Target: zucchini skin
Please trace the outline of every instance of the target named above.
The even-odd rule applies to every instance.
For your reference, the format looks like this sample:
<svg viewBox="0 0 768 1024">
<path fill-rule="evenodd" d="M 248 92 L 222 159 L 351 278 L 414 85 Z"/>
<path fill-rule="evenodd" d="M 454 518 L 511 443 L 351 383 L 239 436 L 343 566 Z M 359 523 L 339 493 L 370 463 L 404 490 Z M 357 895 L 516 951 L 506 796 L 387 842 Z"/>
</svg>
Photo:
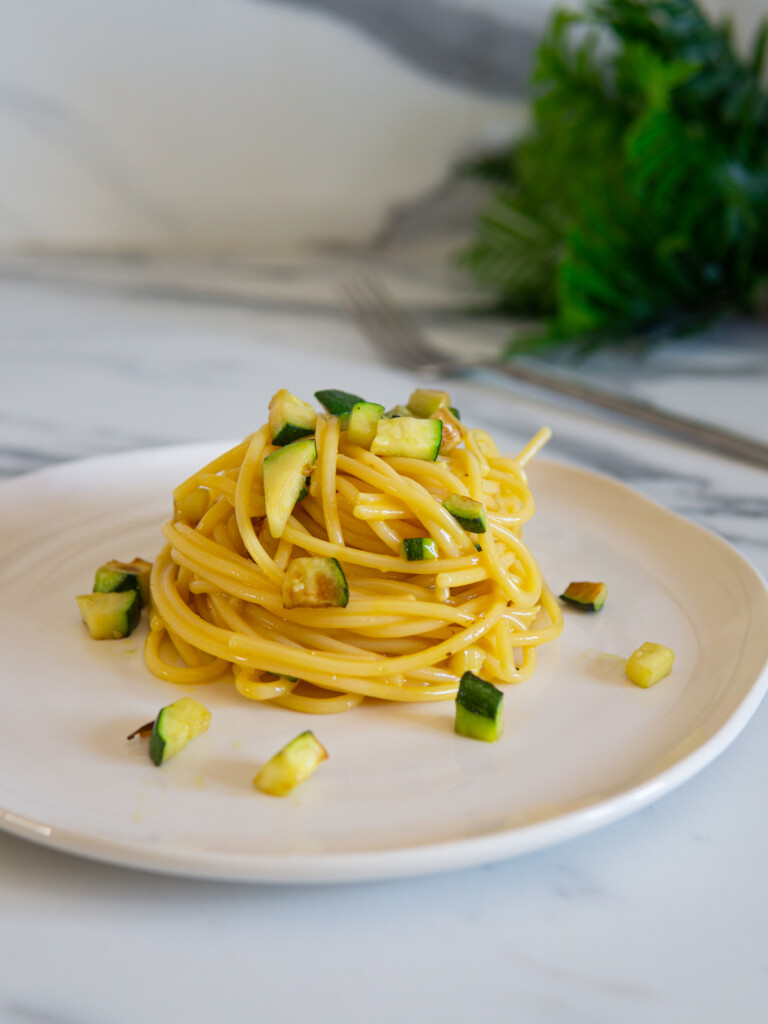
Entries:
<svg viewBox="0 0 768 1024">
<path fill-rule="evenodd" d="M 335 416 L 344 417 L 349 415 L 356 404 L 365 402 L 365 399 L 357 395 L 337 389 L 326 389 L 317 391 L 314 394 L 315 398 L 323 405 L 327 412 Z"/>
<path fill-rule="evenodd" d="M 180 751 L 191 739 L 207 731 L 211 720 L 211 713 L 207 708 L 192 698 L 186 697 L 162 708 L 154 721 L 150 737 L 149 756 L 157 767 Z"/>
<path fill-rule="evenodd" d="M 316 426 L 316 414 L 311 405 L 298 398 L 286 389 L 281 389 L 272 398 L 269 405 L 269 425 L 273 444 L 277 446 L 283 446 L 299 439 L 313 434 Z"/>
<path fill-rule="evenodd" d="M 462 676 L 456 698 L 456 709 L 455 730 L 457 734 L 486 742 L 496 742 L 503 733 L 503 692 L 489 682 L 480 678 L 470 671 L 466 671 Z"/>
<path fill-rule="evenodd" d="M 139 591 L 143 606 L 149 604 L 149 578 L 152 566 L 150 562 L 137 557 L 130 562 L 124 562 L 112 560 L 100 566 L 96 571 L 94 579 L 93 592 L 101 593 L 118 592 L 133 589 Z"/>
<path fill-rule="evenodd" d="M 486 511 L 482 503 L 470 497 L 454 494 L 445 499 L 442 503 L 444 508 L 448 511 L 462 528 L 470 533 L 481 534 L 487 531 L 487 516 Z"/>
<path fill-rule="evenodd" d="M 579 582 L 571 582 L 560 596 L 560 599 L 576 607 L 589 611 L 600 611 L 604 605 L 607 595 L 607 586 L 603 583 Z"/>
<path fill-rule="evenodd" d="M 407 538 L 402 541 L 401 550 L 404 558 L 409 561 L 433 560 L 438 558 L 438 551 L 436 543 L 433 538 L 425 537 L 419 537 L 415 538 Z"/>
<path fill-rule="evenodd" d="M 284 577 L 282 594 L 284 607 L 289 609 L 304 607 L 314 608 L 331 607 L 346 607 L 349 600 L 349 587 L 342 567 L 337 559 L 330 557 L 298 557 L 291 561 Z"/>
<path fill-rule="evenodd" d="M 76 597 L 83 621 L 87 627 L 92 638 L 97 640 L 108 639 L 122 639 L 130 635 L 136 627 L 140 618 L 142 603 L 141 592 L 135 589 L 121 591 L 103 592 L 94 592 Z"/>
<path fill-rule="evenodd" d="M 277 446 L 281 447 L 288 444 L 305 437 L 310 436 L 314 433 L 315 428 L 305 428 L 295 424 L 287 423 L 272 437 L 272 443 Z"/>
</svg>

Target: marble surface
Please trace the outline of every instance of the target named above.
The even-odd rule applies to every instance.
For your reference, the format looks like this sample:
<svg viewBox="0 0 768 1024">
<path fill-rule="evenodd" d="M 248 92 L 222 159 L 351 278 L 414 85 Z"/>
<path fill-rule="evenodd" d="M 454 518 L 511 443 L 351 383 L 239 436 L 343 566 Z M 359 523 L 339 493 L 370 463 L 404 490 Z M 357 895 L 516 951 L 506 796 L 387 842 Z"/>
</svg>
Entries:
<svg viewBox="0 0 768 1024">
<path fill-rule="evenodd" d="M 0 1015 L 1 1024 L 127 1024 L 148 1013 L 192 1023 L 314 1020 L 342 1022 L 517 1020 L 551 1024 L 637 1024 L 673 1020 L 685 1024 L 762 1024 L 767 1007 L 768 825 L 760 795 L 768 769 L 768 708 L 762 705 L 737 741 L 699 776 L 644 811 L 587 836 L 503 863 L 431 877 L 345 886 L 287 887 L 201 882 L 108 867 L 0 834 Z M 6 258 L 0 264 L 0 474 L 9 477 L 72 458 L 154 445 L 243 435 L 263 416 L 249 401 L 256 380 L 281 371 L 286 355 L 321 367 L 326 354 L 348 361 L 350 386 L 356 368 L 379 360 L 337 304 L 338 286 L 361 263 L 340 258 L 262 263 Z M 450 385 L 465 417 L 507 438 L 524 440 L 544 421 L 553 427 L 552 457 L 608 473 L 729 540 L 765 577 L 768 573 L 768 474 L 527 393 L 466 380 Z M 607 356 L 594 371 L 606 386 L 647 388 L 701 416 L 715 413 L 732 427 L 766 439 L 766 421 L 753 396 L 766 394 L 768 371 L 756 324 L 725 360 L 707 339 L 689 341 L 687 350 L 660 350 L 649 360 Z M 448 317 L 458 292 L 434 264 L 387 260 L 376 267 L 446 346 L 459 336 L 491 350 L 500 328 Z M 382 389 L 394 397 L 413 382 L 382 363 Z"/>
</svg>

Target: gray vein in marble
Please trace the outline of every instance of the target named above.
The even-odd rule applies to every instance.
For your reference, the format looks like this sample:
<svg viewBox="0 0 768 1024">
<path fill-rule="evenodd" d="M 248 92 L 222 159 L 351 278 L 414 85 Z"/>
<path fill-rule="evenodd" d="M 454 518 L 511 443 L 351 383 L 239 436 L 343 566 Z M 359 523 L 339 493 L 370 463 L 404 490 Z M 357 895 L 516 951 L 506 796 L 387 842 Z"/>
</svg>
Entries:
<svg viewBox="0 0 768 1024">
<path fill-rule="evenodd" d="M 90 124 L 85 123 L 75 110 L 64 106 L 52 97 L 17 88 L 5 83 L 0 83 L 0 104 L 9 116 L 19 121 L 25 130 L 33 132 L 54 149 L 63 153 L 110 191 L 119 202 L 127 205 L 152 224 L 177 237 L 181 234 L 180 224 L 169 212 L 166 206 L 156 202 L 148 195 L 140 191 L 123 155 L 112 148 L 102 134 Z"/>
<path fill-rule="evenodd" d="M 487 12 L 464 10 L 431 0 L 282 0 L 282 4 L 290 4 L 326 14 L 350 24 L 409 64 L 434 77 L 479 93 L 507 97 L 520 97 L 526 94 L 532 63 L 532 58 L 539 36 L 529 28 L 500 19 Z"/>
<path fill-rule="evenodd" d="M 18 416 L 2 416 L 0 420 L 0 433 L 17 432 L 21 429 L 25 439 L 14 444 L 4 443 L 0 452 L 0 477 L 9 477 L 57 463 L 95 455 L 152 447 L 167 443 L 167 439 L 149 436 L 140 432 L 123 431 L 106 424 L 100 425 L 98 430 L 70 426 L 59 421 L 49 421 Z"/>
<path fill-rule="evenodd" d="M 6 1004 L 5 1013 L 1 1018 L 3 1022 L 22 1021 L 28 1024 L 87 1024 L 82 1017 L 75 1018 L 47 1008 L 41 1008 L 26 1003 L 14 1002 Z"/>
</svg>

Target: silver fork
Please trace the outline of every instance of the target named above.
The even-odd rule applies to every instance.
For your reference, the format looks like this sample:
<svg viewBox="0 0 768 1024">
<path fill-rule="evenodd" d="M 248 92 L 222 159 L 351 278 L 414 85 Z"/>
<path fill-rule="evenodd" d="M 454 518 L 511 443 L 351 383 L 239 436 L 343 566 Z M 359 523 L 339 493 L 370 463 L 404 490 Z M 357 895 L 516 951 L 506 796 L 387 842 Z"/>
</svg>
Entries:
<svg viewBox="0 0 768 1024">
<path fill-rule="evenodd" d="M 505 363 L 489 360 L 465 362 L 439 352 L 412 318 L 394 299 L 382 284 L 369 278 L 346 282 L 341 291 L 345 306 L 363 334 L 386 360 L 427 378 L 455 378 L 472 376 L 479 370 L 489 371 L 491 377 L 506 378 L 615 414 L 628 421 L 650 427 L 693 445 L 768 469 L 768 445 L 722 428 L 664 411 L 644 401 L 624 395 L 618 396 L 580 382 L 569 381 L 516 362 Z"/>
</svg>

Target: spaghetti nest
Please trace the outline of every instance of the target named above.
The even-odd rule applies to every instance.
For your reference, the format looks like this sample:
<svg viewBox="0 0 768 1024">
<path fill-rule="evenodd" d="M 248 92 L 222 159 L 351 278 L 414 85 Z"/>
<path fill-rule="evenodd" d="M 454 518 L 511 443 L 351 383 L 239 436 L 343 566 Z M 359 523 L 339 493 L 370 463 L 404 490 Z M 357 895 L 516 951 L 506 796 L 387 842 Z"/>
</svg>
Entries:
<svg viewBox="0 0 768 1024">
<path fill-rule="evenodd" d="M 308 712 L 332 712 L 350 709 L 367 697 L 416 702 L 452 699 L 467 669 L 498 685 L 528 679 L 535 669 L 538 646 L 556 637 L 562 629 L 562 615 L 521 535 L 535 508 L 524 466 L 550 435 L 545 428 L 514 458 L 503 457 L 487 433 L 463 427 L 450 413 L 450 427 L 435 460 L 377 453 L 350 439 L 344 416 L 317 414 L 313 429 L 317 458 L 305 494 L 299 496 L 278 540 L 269 530 L 264 462 L 276 449 L 269 423 L 193 475 L 174 491 L 174 517 L 163 526 L 166 545 L 154 563 L 151 581 L 152 606 L 145 654 L 148 667 L 161 678 L 179 684 L 200 684 L 229 676 L 242 697 Z M 348 600 L 344 606 L 306 605 L 285 598 L 286 579 L 297 559 L 334 559 L 346 581 Z M 469 533 L 442 503 L 454 495 L 472 498 L 485 510 L 486 531 Z M 408 562 L 402 541 L 429 537 L 431 557 Z"/>
</svg>

